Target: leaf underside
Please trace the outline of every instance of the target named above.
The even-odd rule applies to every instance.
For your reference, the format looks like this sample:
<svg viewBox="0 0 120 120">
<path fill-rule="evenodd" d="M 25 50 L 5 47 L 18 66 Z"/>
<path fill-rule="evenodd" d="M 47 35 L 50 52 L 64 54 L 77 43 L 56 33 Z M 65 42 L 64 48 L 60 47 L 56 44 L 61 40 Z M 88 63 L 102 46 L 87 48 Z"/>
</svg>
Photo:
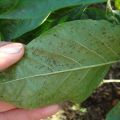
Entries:
<svg viewBox="0 0 120 120">
<path fill-rule="evenodd" d="M 120 60 L 120 34 L 119 36 L 120 26 L 118 25 L 114 25 L 106 21 L 102 20 L 98 21 L 90 20 L 77 20 L 79 21 L 68 22 L 59 25 L 46 32 L 28 44 L 26 48 L 26 52 L 24 58 L 17 64 L 7 70 L 0 73 L 0 99 L 10 103 L 14 104 L 19 107 L 26 108 L 34 108 L 61 102 L 68 100 L 75 102 L 81 102 L 85 100 L 101 82 L 108 70 L 110 65 Z"/>
</svg>

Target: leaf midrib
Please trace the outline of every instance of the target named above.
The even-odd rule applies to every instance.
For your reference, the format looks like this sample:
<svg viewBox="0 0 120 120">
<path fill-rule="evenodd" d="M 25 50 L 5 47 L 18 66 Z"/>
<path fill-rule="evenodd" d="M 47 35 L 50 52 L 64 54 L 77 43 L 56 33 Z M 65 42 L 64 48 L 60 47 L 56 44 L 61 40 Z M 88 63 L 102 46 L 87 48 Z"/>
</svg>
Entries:
<svg viewBox="0 0 120 120">
<path fill-rule="evenodd" d="M 1 84 L 5 84 L 17 81 L 25 80 L 26 79 L 27 80 L 29 78 L 38 77 L 50 75 L 59 74 L 60 73 L 71 72 L 84 69 L 93 68 L 103 66 L 112 64 L 120 61 L 120 60 L 115 60 L 117 61 L 113 61 L 105 63 L 95 65 L 91 65 L 78 68 L 77 68 L 66 70 L 53 72 L 44 74 L 39 74 L 27 77 L 25 77 L 18 79 L 13 80 L 1 83 L 0 82 L 0 86 Z"/>
</svg>

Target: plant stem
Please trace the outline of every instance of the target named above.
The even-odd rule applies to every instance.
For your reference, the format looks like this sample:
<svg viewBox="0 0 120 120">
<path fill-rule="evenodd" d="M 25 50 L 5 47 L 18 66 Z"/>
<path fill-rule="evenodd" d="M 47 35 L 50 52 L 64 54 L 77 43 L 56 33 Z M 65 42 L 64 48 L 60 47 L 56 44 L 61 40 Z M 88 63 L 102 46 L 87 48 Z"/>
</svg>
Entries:
<svg viewBox="0 0 120 120">
<path fill-rule="evenodd" d="M 120 83 L 120 79 L 112 79 L 108 80 L 103 80 L 102 84 L 107 83 Z"/>
</svg>

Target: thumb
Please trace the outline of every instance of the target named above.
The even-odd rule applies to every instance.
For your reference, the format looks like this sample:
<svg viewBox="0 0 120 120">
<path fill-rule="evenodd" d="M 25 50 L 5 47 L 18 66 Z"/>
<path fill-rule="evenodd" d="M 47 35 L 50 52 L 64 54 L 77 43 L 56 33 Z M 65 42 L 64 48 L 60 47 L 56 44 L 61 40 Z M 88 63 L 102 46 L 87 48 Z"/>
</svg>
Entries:
<svg viewBox="0 0 120 120">
<path fill-rule="evenodd" d="M 24 45 L 23 45 L 19 43 L 12 43 L 8 42 L 10 43 L 4 42 L 0 42 L 0 71 L 1 71 L 7 68 L 15 63 L 20 60 L 21 56 L 22 57 L 24 53 Z"/>
</svg>

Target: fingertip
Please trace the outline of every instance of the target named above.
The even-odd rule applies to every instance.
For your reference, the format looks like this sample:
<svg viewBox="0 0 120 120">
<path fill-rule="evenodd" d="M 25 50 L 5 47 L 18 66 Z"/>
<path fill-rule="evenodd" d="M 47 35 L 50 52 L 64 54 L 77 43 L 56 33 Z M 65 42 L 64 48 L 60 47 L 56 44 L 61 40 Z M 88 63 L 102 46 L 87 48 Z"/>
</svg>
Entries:
<svg viewBox="0 0 120 120">
<path fill-rule="evenodd" d="M 11 110 L 6 112 L 0 113 L 0 118 L 2 118 L 2 120 L 8 120 L 6 119 L 13 120 L 39 120 L 44 119 L 51 116 L 57 112 L 59 111 L 57 110 L 61 110 L 60 109 L 59 105 L 51 105 L 51 106 L 38 109 L 32 110 L 17 109 Z"/>
<path fill-rule="evenodd" d="M 49 117 L 53 115 L 59 111 L 61 109 L 59 105 L 52 105 L 47 107 L 46 107 L 34 110 L 30 111 L 30 113 L 29 114 L 33 117 L 31 118 L 42 119 Z"/>
<path fill-rule="evenodd" d="M 24 54 L 24 45 L 20 43 L 8 43 L 8 44 L 1 47 L 0 48 L 0 71 L 5 69 L 14 64 L 21 59 Z"/>
<path fill-rule="evenodd" d="M 17 108 L 13 105 L 5 102 L 0 102 L 0 112 L 4 112 Z"/>
</svg>

